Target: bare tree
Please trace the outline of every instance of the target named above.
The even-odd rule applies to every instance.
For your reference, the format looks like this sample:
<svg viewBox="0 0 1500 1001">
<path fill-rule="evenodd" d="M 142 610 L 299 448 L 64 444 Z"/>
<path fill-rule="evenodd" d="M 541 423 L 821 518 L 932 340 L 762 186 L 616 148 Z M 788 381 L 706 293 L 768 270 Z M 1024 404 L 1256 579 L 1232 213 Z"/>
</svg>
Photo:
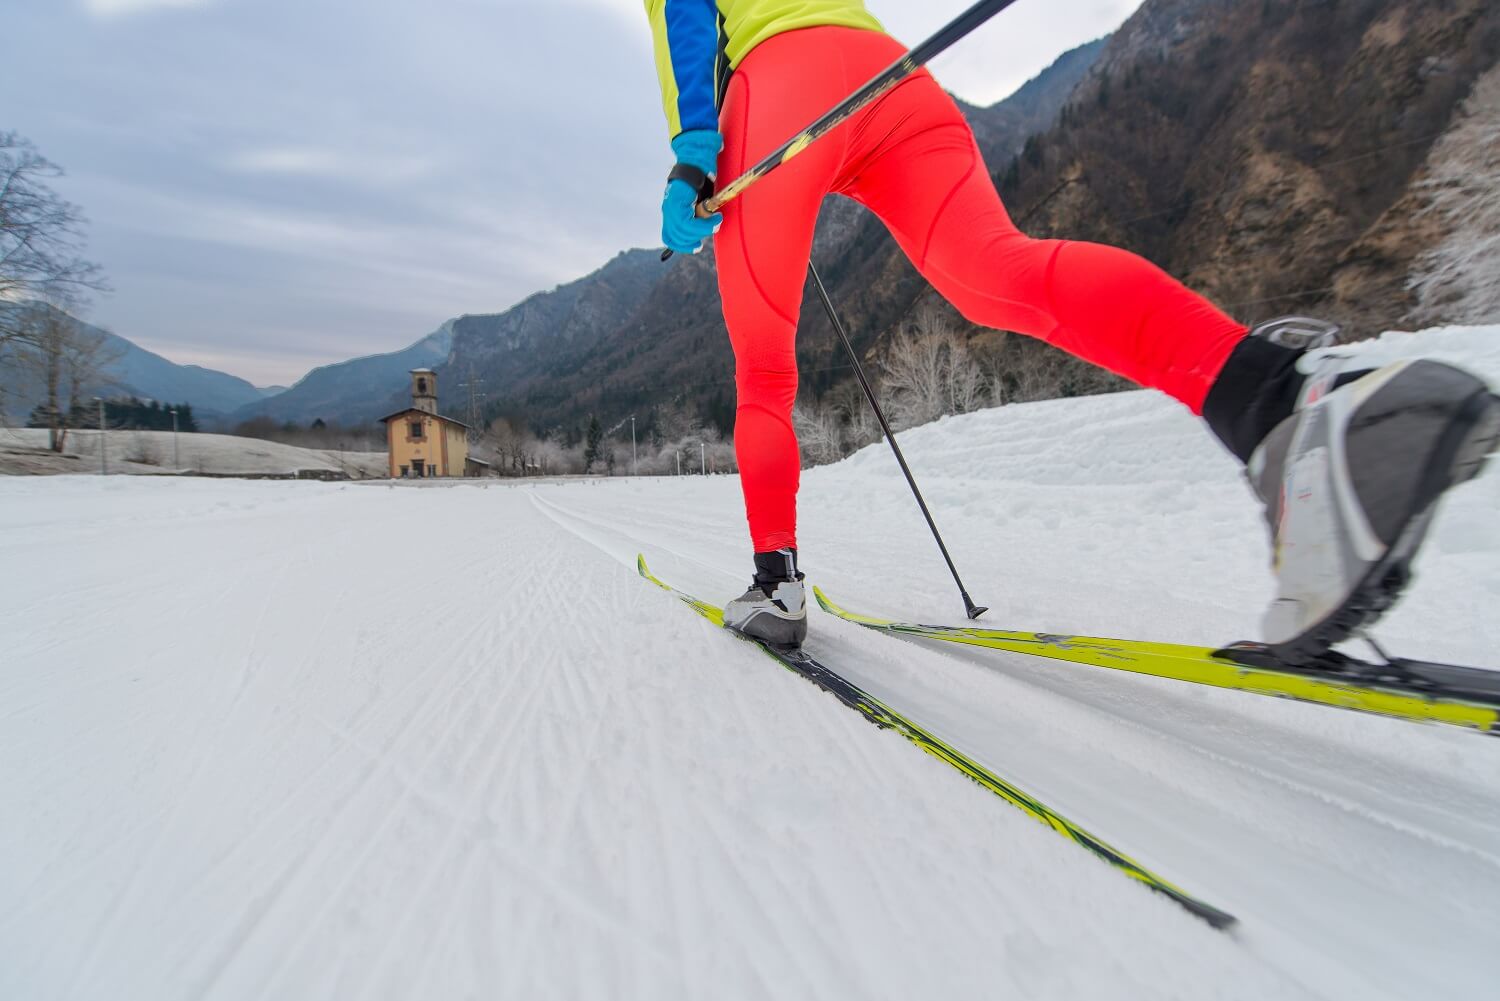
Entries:
<svg viewBox="0 0 1500 1001">
<path fill-rule="evenodd" d="M 794 407 L 792 417 L 800 449 L 805 460 L 814 465 L 819 465 L 834 462 L 844 456 L 843 418 L 837 407 L 827 398 L 821 401 L 809 404 L 798 402 Z"/>
<path fill-rule="evenodd" d="M 825 397 L 842 417 L 844 425 L 844 440 L 845 454 L 851 454 L 866 446 L 881 441 L 882 432 L 873 410 L 857 382 L 852 379 L 848 379 L 835 386 Z"/>
<path fill-rule="evenodd" d="M 88 291 L 103 287 L 98 267 L 82 257 L 85 221 L 79 208 L 59 197 L 47 183 L 63 175 L 60 169 L 40 155 L 31 143 L 13 132 L 0 132 L 0 302 L 49 301 L 65 305 L 77 303 Z M 14 310 L 0 313 L 0 345 L 20 335 L 14 322 L 6 323 L 6 315 L 17 321 L 19 317 Z"/>
<path fill-rule="evenodd" d="M 990 382 L 962 339 L 940 312 L 933 308 L 925 308 L 898 332 L 879 364 L 883 377 L 883 389 L 893 428 L 901 429 L 929 422 L 947 414 L 966 413 L 986 406 L 991 401 Z"/>
<path fill-rule="evenodd" d="M 60 453 L 65 450 L 67 432 L 73 415 L 82 405 L 84 392 L 106 382 L 105 370 L 119 359 L 119 352 L 109 346 L 104 335 L 83 325 L 60 309 L 43 303 L 33 303 L 20 311 L 17 340 L 13 347 L 20 363 L 35 375 L 45 394 L 37 410 L 49 429 L 49 443 L 52 450 Z"/>
</svg>

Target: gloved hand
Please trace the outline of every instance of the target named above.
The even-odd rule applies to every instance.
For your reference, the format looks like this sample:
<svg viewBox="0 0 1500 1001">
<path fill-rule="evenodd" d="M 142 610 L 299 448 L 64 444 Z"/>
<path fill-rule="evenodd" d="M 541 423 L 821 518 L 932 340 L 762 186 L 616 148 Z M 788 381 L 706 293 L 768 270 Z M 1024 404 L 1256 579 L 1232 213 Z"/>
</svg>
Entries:
<svg viewBox="0 0 1500 1001">
<path fill-rule="evenodd" d="M 697 218 L 696 213 L 699 192 L 684 180 L 674 179 L 668 182 L 662 206 L 662 238 L 666 247 L 678 253 L 693 253 L 723 224 L 722 214 L 716 214 L 706 219 Z M 694 130 L 680 133 L 671 143 L 678 162 L 695 167 L 712 177 L 716 174 L 718 154 L 723 145 L 722 134 L 713 130 Z"/>
</svg>

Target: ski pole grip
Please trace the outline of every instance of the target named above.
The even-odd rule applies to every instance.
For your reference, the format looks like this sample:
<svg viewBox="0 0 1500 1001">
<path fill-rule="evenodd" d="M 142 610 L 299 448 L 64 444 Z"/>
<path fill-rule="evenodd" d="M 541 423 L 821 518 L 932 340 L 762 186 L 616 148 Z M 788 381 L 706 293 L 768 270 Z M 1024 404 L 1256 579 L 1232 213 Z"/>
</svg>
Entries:
<svg viewBox="0 0 1500 1001">
<path fill-rule="evenodd" d="M 708 219 L 718 211 L 717 197 L 710 197 L 697 202 L 695 206 L 695 216 L 700 219 Z M 660 259 L 663 262 L 669 261 L 675 252 L 668 248 L 663 250 Z"/>
</svg>

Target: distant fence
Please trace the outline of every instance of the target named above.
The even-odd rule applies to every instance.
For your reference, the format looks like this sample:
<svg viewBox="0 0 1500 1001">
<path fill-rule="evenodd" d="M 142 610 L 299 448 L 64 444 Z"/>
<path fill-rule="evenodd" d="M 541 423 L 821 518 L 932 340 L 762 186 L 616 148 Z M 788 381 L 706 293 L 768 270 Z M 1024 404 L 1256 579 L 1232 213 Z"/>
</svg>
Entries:
<svg viewBox="0 0 1500 1001">
<path fill-rule="evenodd" d="M 321 469 L 303 469 L 290 472 L 281 473 L 267 472 L 203 472 L 192 470 L 186 470 L 176 473 L 146 474 L 210 478 L 258 480 L 302 480 L 333 481 L 349 481 L 356 478 L 341 470 Z M 375 477 L 359 477 L 359 479 L 370 479 Z"/>
</svg>

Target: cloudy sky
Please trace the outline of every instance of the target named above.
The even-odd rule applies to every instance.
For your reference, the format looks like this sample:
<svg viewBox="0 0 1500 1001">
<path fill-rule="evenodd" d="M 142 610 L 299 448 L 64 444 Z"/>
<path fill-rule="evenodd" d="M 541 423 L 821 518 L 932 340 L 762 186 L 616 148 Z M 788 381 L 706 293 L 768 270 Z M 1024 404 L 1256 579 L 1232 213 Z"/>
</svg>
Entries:
<svg viewBox="0 0 1500 1001">
<path fill-rule="evenodd" d="M 18 130 L 68 173 L 56 187 L 90 217 L 90 255 L 102 264 L 115 291 L 97 299 L 89 318 L 173 360 L 213 366 L 262 384 L 290 383 L 317 364 L 404 347 L 455 314 L 503 310 L 529 294 L 592 271 L 620 249 L 657 243 L 660 186 L 670 162 L 641 0 L 7 0 L 1 19 L 0 130 Z M 972 102 L 987 104 L 1004 97 L 1064 50 L 1114 29 L 1141 0 L 1023 0 L 932 65 L 944 86 Z M 972 0 L 868 0 L 894 35 L 913 45 L 969 5 Z"/>
</svg>

